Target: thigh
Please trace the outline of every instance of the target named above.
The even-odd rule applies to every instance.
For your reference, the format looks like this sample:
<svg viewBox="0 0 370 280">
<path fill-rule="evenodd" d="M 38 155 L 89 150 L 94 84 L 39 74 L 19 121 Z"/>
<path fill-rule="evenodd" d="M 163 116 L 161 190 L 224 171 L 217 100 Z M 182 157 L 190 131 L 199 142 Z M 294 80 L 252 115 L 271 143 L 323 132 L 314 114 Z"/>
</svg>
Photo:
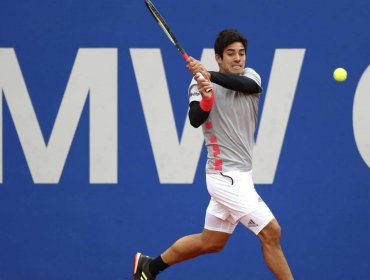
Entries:
<svg viewBox="0 0 370 280">
<path fill-rule="evenodd" d="M 214 174 L 207 174 L 207 187 L 212 199 L 207 211 L 216 216 L 222 219 L 228 219 L 237 224 L 240 218 L 258 209 L 262 200 L 254 188 L 251 172 L 230 171 L 230 172 Z"/>
<path fill-rule="evenodd" d="M 222 236 L 226 236 L 232 234 L 237 225 L 236 223 L 232 223 L 232 222 L 226 219 L 222 219 L 208 212 L 206 214 L 204 227 L 208 234 L 212 234 L 214 232 L 216 233 L 221 233 L 218 235 Z M 217 236 L 217 234 L 213 235 Z"/>
<path fill-rule="evenodd" d="M 280 237 L 281 233 L 281 229 L 279 224 L 276 219 L 274 219 L 266 225 L 259 233 L 258 236 L 262 242 L 267 242 L 273 240 L 278 240 Z"/>
<path fill-rule="evenodd" d="M 202 233 L 203 238 L 210 243 L 215 244 L 224 245 L 228 240 L 231 235 L 231 234 L 224 232 L 215 231 L 204 229 Z"/>
<path fill-rule="evenodd" d="M 273 214 L 269 208 L 265 203 L 266 202 L 260 201 L 262 202 L 259 202 L 258 208 L 252 212 L 242 217 L 239 221 L 241 223 L 246 227 L 257 235 L 259 234 L 261 230 L 265 228 L 274 218 Z"/>
</svg>

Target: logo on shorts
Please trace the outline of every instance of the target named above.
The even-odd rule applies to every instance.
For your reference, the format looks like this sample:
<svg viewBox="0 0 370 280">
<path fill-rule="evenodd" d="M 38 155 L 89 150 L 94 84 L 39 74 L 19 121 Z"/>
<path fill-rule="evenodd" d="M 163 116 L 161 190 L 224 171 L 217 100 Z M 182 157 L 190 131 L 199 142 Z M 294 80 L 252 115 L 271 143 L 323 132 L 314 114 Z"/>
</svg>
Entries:
<svg viewBox="0 0 370 280">
<path fill-rule="evenodd" d="M 248 227 L 256 227 L 259 225 L 257 224 L 256 224 L 251 218 L 248 223 Z"/>
</svg>

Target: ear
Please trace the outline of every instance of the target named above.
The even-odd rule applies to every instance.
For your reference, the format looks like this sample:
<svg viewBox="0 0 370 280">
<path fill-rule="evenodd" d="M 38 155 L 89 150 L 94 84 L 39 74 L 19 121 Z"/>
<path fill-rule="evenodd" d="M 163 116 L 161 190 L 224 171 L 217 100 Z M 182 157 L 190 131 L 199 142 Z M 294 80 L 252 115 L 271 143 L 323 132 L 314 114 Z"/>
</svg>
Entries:
<svg viewBox="0 0 370 280">
<path fill-rule="evenodd" d="M 222 63 L 222 59 L 220 55 L 219 54 L 215 54 L 215 59 L 218 65 L 220 65 Z"/>
</svg>

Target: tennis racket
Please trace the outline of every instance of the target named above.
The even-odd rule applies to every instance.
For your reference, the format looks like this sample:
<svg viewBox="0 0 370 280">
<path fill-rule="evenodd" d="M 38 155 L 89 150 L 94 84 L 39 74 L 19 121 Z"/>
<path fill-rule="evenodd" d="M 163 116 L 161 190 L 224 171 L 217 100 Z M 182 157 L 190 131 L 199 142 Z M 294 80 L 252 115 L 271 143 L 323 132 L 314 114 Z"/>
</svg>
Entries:
<svg viewBox="0 0 370 280">
<path fill-rule="evenodd" d="M 168 25 L 157 9 L 151 1 L 152 0 L 145 0 L 145 3 L 148 9 L 161 28 L 167 36 L 169 39 L 181 54 L 186 61 L 190 57 L 182 47 L 179 42 L 171 31 Z M 201 79 L 204 79 L 204 76 L 199 72 L 195 74 Z M 211 89 L 208 89 L 207 92 L 211 91 Z"/>
</svg>

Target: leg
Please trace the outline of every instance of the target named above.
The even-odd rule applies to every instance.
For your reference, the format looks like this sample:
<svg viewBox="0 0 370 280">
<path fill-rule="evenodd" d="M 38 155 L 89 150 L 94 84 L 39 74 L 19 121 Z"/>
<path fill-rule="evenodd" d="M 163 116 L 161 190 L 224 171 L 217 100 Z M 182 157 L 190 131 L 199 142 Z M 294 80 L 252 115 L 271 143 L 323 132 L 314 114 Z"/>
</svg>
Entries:
<svg viewBox="0 0 370 280">
<path fill-rule="evenodd" d="M 260 238 L 264 257 L 266 264 L 278 280 L 289 280 L 293 279 L 293 277 L 286 259 L 283 253 L 280 242 L 281 229 L 276 219 L 273 219 L 268 225 L 261 230 L 258 236 Z"/>
<path fill-rule="evenodd" d="M 166 264 L 171 265 L 205 254 L 210 253 L 215 253 L 221 251 L 225 245 L 230 235 L 229 233 L 208 230 L 204 228 L 204 231 L 199 234 L 189 235 L 179 239 L 169 248 L 164 252 L 161 256 L 163 260 Z"/>
<path fill-rule="evenodd" d="M 263 201 L 260 201 L 256 210 L 244 216 L 239 221 L 257 235 L 261 241 L 263 256 L 267 266 L 278 280 L 290 280 L 294 279 L 291 272 L 282 250 L 280 242 L 281 233 L 281 229 L 277 221 L 268 207 Z"/>
<path fill-rule="evenodd" d="M 134 267 L 133 280 L 154 280 L 158 274 L 169 266 L 195 257 L 203 254 L 219 252 L 225 245 L 230 235 L 229 233 L 220 232 L 204 229 L 203 233 L 197 234 L 189 235 L 179 239 L 174 244 L 158 257 L 154 259 L 150 257 L 142 255 L 141 253 L 137 253 L 134 259 Z"/>
<path fill-rule="evenodd" d="M 143 256 L 141 253 L 137 253 L 134 260 L 134 271 L 133 280 L 140 280 L 144 279 L 151 280 L 155 279 L 160 272 L 172 265 L 198 256 L 203 254 L 214 253 L 221 251 L 235 228 L 237 225 L 225 220 L 223 220 L 209 213 L 206 213 L 205 228 L 202 233 L 198 234 L 189 235 L 179 239 L 175 243 L 159 256 L 153 259 L 147 256 Z"/>
</svg>

